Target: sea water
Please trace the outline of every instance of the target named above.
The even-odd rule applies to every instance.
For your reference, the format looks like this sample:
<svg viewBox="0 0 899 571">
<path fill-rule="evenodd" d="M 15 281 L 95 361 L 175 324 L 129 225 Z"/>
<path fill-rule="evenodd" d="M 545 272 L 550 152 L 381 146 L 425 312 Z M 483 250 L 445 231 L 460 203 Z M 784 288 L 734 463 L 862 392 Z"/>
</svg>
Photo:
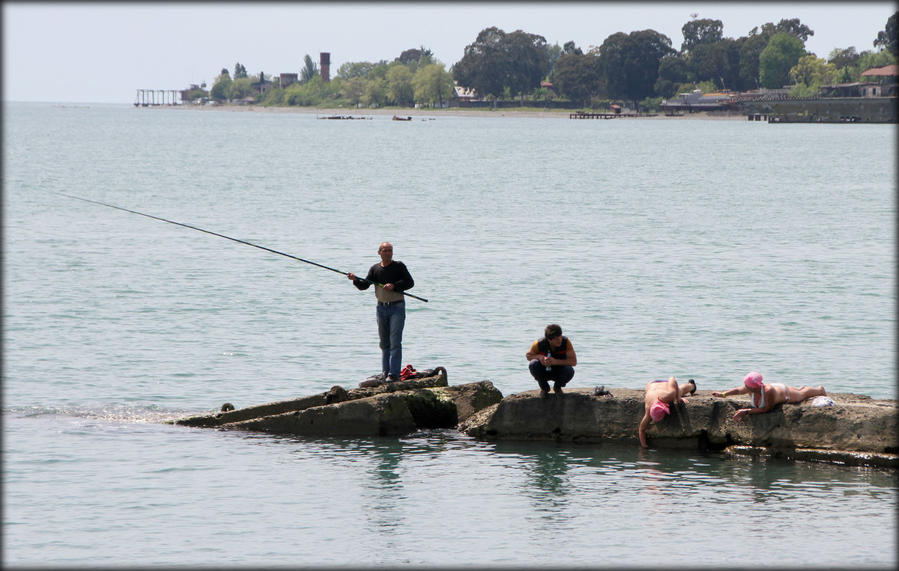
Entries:
<svg viewBox="0 0 899 571">
<path fill-rule="evenodd" d="M 548 322 L 560 323 L 580 361 L 570 387 L 640 387 L 660 375 L 695 379 L 700 389 L 734 388 L 750 369 L 773 381 L 895 399 L 896 130 L 894 125 L 777 125 L 736 120 L 671 119 L 588 121 L 547 118 L 425 116 L 393 123 L 387 115 L 352 121 L 317 120 L 316 114 L 149 109 L 125 105 L 4 104 L 3 129 L 3 563 L 12 566 L 480 565 L 505 566 L 896 566 L 896 471 L 796 462 L 737 459 L 691 451 L 639 450 L 637 443 L 586 445 L 476 441 L 453 430 L 425 431 L 402 438 L 311 439 L 178 427 L 164 421 L 214 411 L 227 401 L 241 407 L 353 386 L 380 368 L 373 293 L 357 291 L 340 272 L 364 274 L 387 239 L 416 280 L 407 308 L 403 361 L 421 369 L 445 366 L 451 384 L 490 380 L 504 395 L 536 389 L 523 355 Z M 179 226 L 69 198 L 58 193 L 80 196 L 234 237 L 328 266 L 335 272 Z"/>
</svg>

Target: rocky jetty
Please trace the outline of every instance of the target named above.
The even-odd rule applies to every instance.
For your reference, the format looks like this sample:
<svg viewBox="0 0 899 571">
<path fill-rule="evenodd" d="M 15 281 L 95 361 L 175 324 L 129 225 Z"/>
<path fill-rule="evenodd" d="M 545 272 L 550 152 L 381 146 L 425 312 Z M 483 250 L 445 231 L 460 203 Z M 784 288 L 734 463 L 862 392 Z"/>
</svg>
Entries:
<svg viewBox="0 0 899 571">
<path fill-rule="evenodd" d="M 439 366 L 431 376 L 347 390 L 339 386 L 332 387 L 329 391 L 305 397 L 236 409 L 227 402 L 219 413 L 175 420 L 174 424 L 198 427 L 214 427 L 284 434 L 316 436 L 398 436 L 411 433 L 421 429 L 442 428 L 453 428 L 476 412 L 501 400 L 503 395 L 488 381 L 448 387 L 446 370 Z"/>
<path fill-rule="evenodd" d="M 875 400 L 867 396 L 845 393 L 829 394 L 834 406 L 816 407 L 808 401 L 797 405 L 778 405 L 770 413 L 751 415 L 739 423 L 732 419 L 734 411 L 749 406 L 748 396 L 711 397 L 711 391 L 697 391 L 686 403 L 673 406 L 671 414 L 647 430 L 649 446 L 658 448 L 671 447 L 726 451 L 733 454 L 751 454 L 845 463 L 899 466 L 899 434 L 897 430 L 897 400 Z M 483 409 L 459 424 L 459 430 L 473 437 L 490 440 L 553 440 L 565 442 L 597 443 L 609 440 L 632 441 L 637 445 L 637 427 L 644 413 L 643 390 L 611 388 L 606 396 L 595 396 L 592 389 L 572 388 L 560 396 L 540 397 L 538 390 L 511 395 L 498 403 Z"/>
<path fill-rule="evenodd" d="M 241 408 L 225 403 L 222 412 L 172 421 L 181 426 L 210 427 L 307 436 L 402 436 L 422 429 L 453 428 L 481 440 L 547 440 L 576 443 L 629 442 L 638 447 L 637 428 L 643 414 L 643 390 L 610 388 L 600 396 L 591 388 L 570 388 L 562 395 L 542 396 L 535 390 L 504 397 L 488 380 L 449 387 L 445 368 L 439 367 L 429 375 L 409 380 L 350 389 L 334 386 L 329 391 L 305 397 Z M 899 467 L 899 407 L 896 400 L 876 400 L 867 396 L 845 393 L 829 394 L 834 406 L 815 406 L 809 401 L 796 405 L 778 405 L 770 413 L 750 415 L 740 423 L 732 419 L 735 410 L 749 406 L 748 396 L 712 397 L 710 391 L 700 390 L 647 431 L 649 445 L 654 448 L 683 448 L 725 452 L 729 454 L 801 459 L 847 464 Z"/>
</svg>

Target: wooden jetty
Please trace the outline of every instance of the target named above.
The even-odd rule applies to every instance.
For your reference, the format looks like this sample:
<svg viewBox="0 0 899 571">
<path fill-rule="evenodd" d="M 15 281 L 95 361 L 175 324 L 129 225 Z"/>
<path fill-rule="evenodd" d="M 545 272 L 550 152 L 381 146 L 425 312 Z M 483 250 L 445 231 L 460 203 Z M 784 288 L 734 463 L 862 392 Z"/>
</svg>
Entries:
<svg viewBox="0 0 899 571">
<path fill-rule="evenodd" d="M 624 113 L 626 114 L 618 113 L 591 113 L 580 111 L 569 114 L 569 119 L 607 119 L 630 118 L 635 118 L 654 117 L 658 114 L 650 113 Z"/>
<path fill-rule="evenodd" d="M 614 119 L 620 117 L 620 114 L 612 113 L 588 113 L 581 111 L 577 111 L 577 112 L 569 114 L 569 119 Z"/>
</svg>

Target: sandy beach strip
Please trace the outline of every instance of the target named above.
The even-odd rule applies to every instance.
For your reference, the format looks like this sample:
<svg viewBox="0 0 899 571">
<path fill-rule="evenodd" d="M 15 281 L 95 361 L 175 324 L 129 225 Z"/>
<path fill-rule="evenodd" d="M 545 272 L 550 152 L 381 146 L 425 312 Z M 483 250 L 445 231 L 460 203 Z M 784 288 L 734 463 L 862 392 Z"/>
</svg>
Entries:
<svg viewBox="0 0 899 571">
<path fill-rule="evenodd" d="M 564 110 L 486 109 L 465 109 L 456 107 L 441 109 L 393 109 L 387 108 L 361 109 L 303 107 L 277 107 L 253 105 L 203 105 L 184 104 L 172 106 L 158 106 L 162 108 L 171 108 L 210 111 L 314 114 L 320 117 L 349 117 L 360 119 L 377 116 L 418 117 L 472 117 L 495 118 L 505 117 L 518 118 L 540 118 L 569 119 L 574 110 Z M 738 113 L 700 111 L 676 116 L 666 116 L 663 112 L 651 117 L 621 117 L 619 118 L 646 120 L 678 120 L 701 119 L 724 120 L 746 120 L 746 116 Z M 583 119 L 587 120 L 602 120 L 600 119 Z"/>
</svg>

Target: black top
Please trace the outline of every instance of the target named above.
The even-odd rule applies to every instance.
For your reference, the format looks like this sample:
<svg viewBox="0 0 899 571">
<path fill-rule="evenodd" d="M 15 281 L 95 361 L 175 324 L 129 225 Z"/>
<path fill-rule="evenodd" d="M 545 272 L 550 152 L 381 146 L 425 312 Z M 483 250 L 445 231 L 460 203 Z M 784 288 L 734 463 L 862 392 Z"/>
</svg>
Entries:
<svg viewBox="0 0 899 571">
<path fill-rule="evenodd" d="M 569 345 L 569 339 L 563 335 L 562 338 L 562 342 L 558 348 L 552 348 L 549 342 L 545 337 L 539 340 L 537 344 L 539 352 L 545 354 L 554 358 L 563 360 L 568 358 L 567 352 Z"/>
<path fill-rule="evenodd" d="M 383 284 L 391 283 L 394 284 L 394 291 L 400 292 L 410 289 L 414 286 L 414 280 L 403 262 L 394 260 L 386 267 L 381 266 L 380 262 L 372 265 L 366 277 L 366 281 L 357 278 L 353 282 L 356 287 L 361 290 L 367 290 L 372 282 Z"/>
</svg>

